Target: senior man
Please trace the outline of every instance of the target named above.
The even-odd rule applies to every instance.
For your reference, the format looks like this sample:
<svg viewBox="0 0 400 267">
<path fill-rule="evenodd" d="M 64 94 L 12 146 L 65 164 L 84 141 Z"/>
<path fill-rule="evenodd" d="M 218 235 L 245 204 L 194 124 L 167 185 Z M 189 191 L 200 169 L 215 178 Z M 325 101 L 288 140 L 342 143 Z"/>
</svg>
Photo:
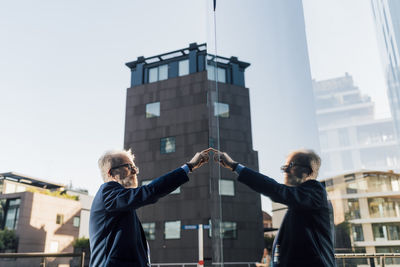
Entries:
<svg viewBox="0 0 400 267">
<path fill-rule="evenodd" d="M 139 171 L 134 162 L 134 156 L 130 150 L 110 151 L 105 153 L 99 160 L 99 165 L 104 182 L 100 187 L 93 201 L 90 214 L 90 221 L 89 230 L 91 254 L 90 266 L 95 267 L 135 267 L 150 266 L 150 260 L 149 249 L 142 226 L 138 218 L 135 210 L 145 205 L 155 203 L 159 198 L 168 194 L 189 180 L 188 173 L 198 168 L 209 161 L 208 151 L 211 149 L 207 149 L 199 152 L 187 163 L 180 167 L 152 181 L 150 184 L 138 187 L 137 175 Z"/>
<path fill-rule="evenodd" d="M 220 163 L 220 165 L 233 171 L 239 174 L 238 180 L 257 192 L 269 197 L 274 201 L 288 206 L 288 210 L 284 217 L 283 221 L 274 241 L 272 256 L 272 266 L 287 267 L 331 267 L 336 266 L 334 254 L 333 235 L 333 216 L 332 207 L 327 198 L 327 194 L 324 187 L 320 182 L 316 181 L 321 162 L 320 158 L 313 150 L 300 150 L 290 153 L 286 160 L 286 163 L 281 168 L 284 173 L 284 184 L 277 183 L 275 180 L 254 171 L 234 161 L 227 153 L 215 150 L 214 160 Z"/>
</svg>

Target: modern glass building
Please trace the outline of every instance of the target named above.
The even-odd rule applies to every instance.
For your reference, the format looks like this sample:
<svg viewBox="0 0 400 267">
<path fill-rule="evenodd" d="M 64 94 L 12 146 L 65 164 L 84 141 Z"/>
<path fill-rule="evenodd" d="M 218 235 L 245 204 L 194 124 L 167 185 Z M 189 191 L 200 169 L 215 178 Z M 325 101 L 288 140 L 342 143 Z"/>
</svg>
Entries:
<svg viewBox="0 0 400 267">
<path fill-rule="evenodd" d="M 397 136 L 400 137 L 400 67 L 400 2 L 396 0 L 371 0 L 373 15 L 375 20 L 378 40 L 381 52 L 381 56 L 387 83 L 388 91 L 388 97 L 396 131 Z"/>
<path fill-rule="evenodd" d="M 337 252 L 345 251 L 351 248 L 356 252 L 375 253 L 400 253 L 400 175 L 392 172 L 366 171 L 359 171 L 357 172 L 352 172 L 323 180 L 334 209 L 336 232 L 336 248 Z M 400 264 L 400 259 L 387 259 L 386 264 Z"/>
<path fill-rule="evenodd" d="M 145 184 L 189 161 L 194 154 L 211 146 L 226 151 L 235 159 L 254 169 L 258 170 L 258 157 L 252 146 L 249 89 L 245 87 L 244 71 L 250 64 L 239 60 L 235 57 L 227 58 L 208 54 L 206 44 L 192 43 L 186 48 L 147 58 L 139 57 L 135 61 L 125 64 L 131 69 L 131 86 L 127 91 L 127 95 L 124 148 L 131 148 L 136 157 L 136 163 L 140 169 L 139 182 Z M 190 181 L 153 205 L 141 208 L 138 213 L 150 245 L 152 263 L 197 262 L 198 256 L 198 235 L 196 225 L 201 224 L 206 225 L 204 232 L 204 261 L 209 262 L 258 262 L 263 249 L 263 227 L 260 195 L 235 180 L 237 175 L 225 169 L 220 169 L 216 163 L 211 163 L 190 174 Z"/>
<path fill-rule="evenodd" d="M 369 96 L 361 94 L 360 90 L 354 83 L 352 76 L 346 73 L 345 76 L 326 80 L 313 82 L 317 118 L 321 151 L 322 163 L 320 174 L 320 178 L 330 177 L 344 173 L 362 169 L 386 171 L 391 170 L 396 172 L 400 172 L 400 155 L 399 142 L 393 126 L 393 121 L 391 118 L 379 119 L 375 119 L 374 103 Z"/>
</svg>

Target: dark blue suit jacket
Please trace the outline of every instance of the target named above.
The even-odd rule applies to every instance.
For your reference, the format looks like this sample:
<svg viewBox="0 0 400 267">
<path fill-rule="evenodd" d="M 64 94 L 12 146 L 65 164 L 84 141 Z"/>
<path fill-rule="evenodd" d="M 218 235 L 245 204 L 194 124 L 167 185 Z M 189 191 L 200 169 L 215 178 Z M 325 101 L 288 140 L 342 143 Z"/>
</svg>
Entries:
<svg viewBox="0 0 400 267">
<path fill-rule="evenodd" d="M 239 175 L 238 180 L 258 192 L 269 197 L 274 201 L 288 206 L 288 210 L 281 225 L 277 239 L 279 246 L 279 267 L 331 267 L 336 266 L 334 254 L 333 233 L 333 216 L 332 207 L 327 198 L 327 194 L 325 189 L 321 183 L 315 180 L 309 180 L 296 187 L 292 187 L 277 183 L 275 180 L 263 175 L 248 168 L 243 168 Z"/>
<path fill-rule="evenodd" d="M 95 267 L 136 267 L 149 266 L 148 251 L 147 243 L 143 229 L 135 211 L 138 207 L 154 203 L 160 198 L 168 194 L 173 191 L 178 187 L 189 180 L 187 174 L 181 167 L 167 174 L 152 181 L 150 184 L 136 188 L 127 189 L 116 182 L 109 182 L 102 184 L 93 201 L 90 214 L 90 223 L 89 228 L 91 255 L 90 266 Z"/>
</svg>

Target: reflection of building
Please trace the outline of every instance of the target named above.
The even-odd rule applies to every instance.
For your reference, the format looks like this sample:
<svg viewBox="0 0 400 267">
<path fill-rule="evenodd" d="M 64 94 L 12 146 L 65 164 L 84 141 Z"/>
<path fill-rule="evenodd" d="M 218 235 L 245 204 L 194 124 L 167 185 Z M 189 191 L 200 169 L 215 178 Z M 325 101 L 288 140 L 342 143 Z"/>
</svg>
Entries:
<svg viewBox="0 0 400 267">
<path fill-rule="evenodd" d="M 125 135 L 124 148 L 131 148 L 136 157 L 136 162 L 140 169 L 139 180 L 141 184 L 149 183 L 149 179 L 157 177 L 185 163 L 197 152 L 219 143 L 221 149 L 229 151 L 235 159 L 253 168 L 258 169 L 257 154 L 252 148 L 249 92 L 244 83 L 244 71 L 250 64 L 240 61 L 234 57 L 229 58 L 217 57 L 207 54 L 205 45 L 192 44 L 187 48 L 147 58 L 139 57 L 136 61 L 125 64 L 131 69 L 131 87 L 127 92 Z M 204 230 L 204 257 L 217 262 L 222 259 L 215 256 L 223 244 L 223 261 L 257 261 L 262 253 L 263 243 L 263 235 L 260 196 L 236 181 L 236 175 L 226 169 L 221 170 L 221 180 L 215 169 L 217 165 L 212 163 L 190 174 L 190 181 L 155 204 L 138 210 L 138 214 L 141 219 L 150 245 L 152 262 L 196 262 L 198 255 L 197 231 L 193 230 L 182 230 L 183 225 L 206 224 L 212 223 L 212 235 L 209 230 Z M 224 239 L 218 243 L 218 236 Z"/>
<path fill-rule="evenodd" d="M 370 253 L 400 253 L 400 174 L 396 174 L 391 172 L 367 171 L 358 171 L 323 180 L 334 209 L 336 230 L 337 234 L 336 243 L 336 248 L 339 253 L 341 248 L 345 250 L 351 247 L 356 251 Z"/>
<path fill-rule="evenodd" d="M 88 231 L 88 212 L 87 207 L 92 198 L 86 195 L 82 192 L 72 192 L 64 189 L 63 185 L 56 184 L 10 172 L 0 174 L 0 217 L 1 229 L 5 228 L 15 230 L 18 238 L 17 252 L 73 252 L 72 243 L 77 237 L 85 235 Z M 28 266 L 39 265 L 40 259 L 26 259 L 11 262 L 7 261 L 7 266 Z M 61 263 L 69 263 L 69 258 L 61 258 L 56 262 Z M 80 195 L 81 202 L 73 195 Z"/>
<path fill-rule="evenodd" d="M 400 136 L 400 64 L 400 5 L 398 0 L 371 0 L 373 15 L 375 20 L 378 40 L 381 52 L 381 57 L 384 67 L 388 89 L 388 97 L 398 139 Z"/>
<path fill-rule="evenodd" d="M 360 169 L 370 169 L 386 171 L 391 170 L 400 171 L 400 155 L 399 144 L 394 131 L 392 119 L 374 119 L 374 104 L 368 96 L 361 95 L 359 88 L 354 85 L 352 77 L 346 73 L 344 77 L 321 81 L 314 82 L 314 91 L 321 149 L 322 163 L 320 177 L 327 177 Z"/>
</svg>

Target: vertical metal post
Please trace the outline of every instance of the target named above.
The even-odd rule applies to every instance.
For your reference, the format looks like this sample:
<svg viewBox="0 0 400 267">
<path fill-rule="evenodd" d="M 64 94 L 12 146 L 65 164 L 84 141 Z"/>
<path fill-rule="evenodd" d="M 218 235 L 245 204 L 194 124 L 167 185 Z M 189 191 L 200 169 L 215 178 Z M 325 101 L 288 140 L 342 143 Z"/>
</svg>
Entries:
<svg viewBox="0 0 400 267">
<path fill-rule="evenodd" d="M 345 267 L 345 258 L 343 258 L 343 267 Z"/>
<path fill-rule="evenodd" d="M 85 253 L 86 252 L 82 251 L 81 256 L 81 267 L 84 267 L 85 257 Z"/>
<path fill-rule="evenodd" d="M 199 258 L 197 266 L 202 267 L 204 266 L 204 262 L 203 247 L 203 224 L 199 224 L 198 227 L 198 242 Z"/>
<path fill-rule="evenodd" d="M 384 267 L 385 265 L 385 256 L 381 256 L 383 257 L 380 257 L 381 261 L 381 267 Z"/>
<path fill-rule="evenodd" d="M 47 258 L 43 257 L 42 262 L 41 266 L 42 264 L 42 267 L 46 267 L 46 259 Z"/>
</svg>

